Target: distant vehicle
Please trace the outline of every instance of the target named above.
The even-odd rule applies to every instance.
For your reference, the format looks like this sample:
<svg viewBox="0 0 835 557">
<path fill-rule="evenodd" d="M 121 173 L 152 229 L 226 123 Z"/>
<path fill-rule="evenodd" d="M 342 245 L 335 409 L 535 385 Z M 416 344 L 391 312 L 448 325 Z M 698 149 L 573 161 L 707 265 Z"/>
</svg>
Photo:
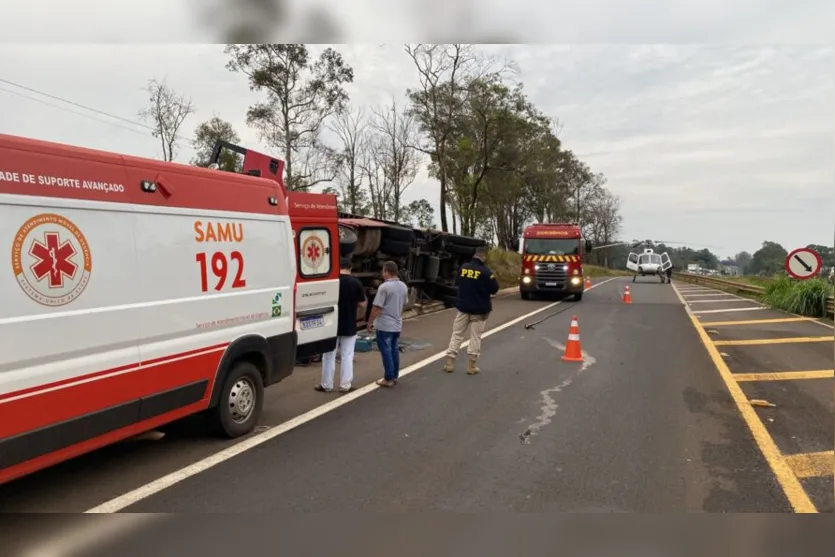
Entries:
<svg viewBox="0 0 835 557">
<path fill-rule="evenodd" d="M 646 246 L 642 253 L 631 252 L 628 256 L 626 264 L 626 269 L 634 273 L 632 282 L 636 282 L 637 276 L 658 276 L 661 283 L 666 283 L 666 271 L 672 267 L 671 259 L 667 253 L 655 253 L 653 248 L 660 244 L 678 244 L 689 245 L 683 242 L 646 240 L 642 241 L 635 240 L 632 242 L 620 242 L 598 246 L 593 249 L 600 249 L 608 247 L 621 246 L 628 246 L 632 248 L 637 248 L 642 246 Z M 688 271 L 693 272 L 699 272 L 698 269 L 693 270 L 688 265 Z"/>
<path fill-rule="evenodd" d="M 646 248 L 642 254 L 629 253 L 626 265 L 627 269 L 635 273 L 633 276 L 633 282 L 635 282 L 638 276 L 658 276 L 663 284 L 666 279 L 666 271 L 672 267 L 672 263 L 667 253 L 657 254 L 650 248 Z"/>
</svg>

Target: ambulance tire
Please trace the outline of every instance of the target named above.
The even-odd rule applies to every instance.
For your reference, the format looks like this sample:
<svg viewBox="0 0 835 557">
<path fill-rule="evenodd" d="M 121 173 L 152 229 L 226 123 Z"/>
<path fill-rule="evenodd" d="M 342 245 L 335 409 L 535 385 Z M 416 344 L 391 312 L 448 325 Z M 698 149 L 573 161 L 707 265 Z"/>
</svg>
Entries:
<svg viewBox="0 0 835 557">
<path fill-rule="evenodd" d="M 247 361 L 239 361 L 234 365 L 225 379 L 217 406 L 210 410 L 208 424 L 211 433 L 219 437 L 236 438 L 251 432 L 259 420 L 263 404 L 264 392 L 263 380 L 260 372 L 255 365 Z M 236 420 L 235 413 L 241 410 L 241 404 L 235 404 L 237 397 L 243 397 L 244 409 L 247 414 L 243 420 Z"/>
</svg>

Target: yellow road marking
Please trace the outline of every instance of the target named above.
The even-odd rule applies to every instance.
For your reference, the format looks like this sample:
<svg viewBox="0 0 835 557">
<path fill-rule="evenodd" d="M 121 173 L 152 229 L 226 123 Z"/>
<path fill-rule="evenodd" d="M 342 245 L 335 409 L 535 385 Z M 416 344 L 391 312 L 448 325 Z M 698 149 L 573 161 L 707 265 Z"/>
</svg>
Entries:
<svg viewBox="0 0 835 557">
<path fill-rule="evenodd" d="M 832 342 L 835 338 L 832 336 L 825 336 L 821 337 L 794 337 L 786 338 L 764 339 L 738 340 L 722 340 L 712 341 L 715 346 L 732 346 L 755 345 L 783 344 L 790 343 Z"/>
<path fill-rule="evenodd" d="M 785 457 L 788 463 L 798 478 L 807 478 L 832 476 L 835 465 L 835 451 L 825 451 L 825 452 L 788 455 Z"/>
<path fill-rule="evenodd" d="M 808 379 L 825 379 L 835 377 L 835 371 L 831 370 L 815 370 L 813 371 L 772 372 L 770 373 L 756 373 L 736 374 L 732 375 L 737 382 L 759 381 L 799 380 Z"/>
<path fill-rule="evenodd" d="M 750 403 L 739 384 L 735 381 L 729 368 L 720 355 L 714 344 L 673 283 L 674 289 L 707 351 L 751 433 L 757 445 L 770 467 L 795 512 L 812 513 L 818 512 L 796 476 Z"/>
<path fill-rule="evenodd" d="M 756 320 L 725 321 L 709 322 L 703 322 L 702 325 L 706 327 L 711 326 L 725 326 L 748 325 L 758 324 L 781 323 L 793 322 L 810 321 L 813 319 L 805 317 L 791 317 L 789 318 L 779 318 Z"/>
</svg>

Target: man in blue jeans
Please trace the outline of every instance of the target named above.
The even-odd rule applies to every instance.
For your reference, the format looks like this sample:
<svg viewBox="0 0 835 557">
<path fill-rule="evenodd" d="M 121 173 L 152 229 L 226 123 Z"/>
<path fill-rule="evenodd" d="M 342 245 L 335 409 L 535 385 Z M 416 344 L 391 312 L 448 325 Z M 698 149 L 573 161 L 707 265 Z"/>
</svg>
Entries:
<svg viewBox="0 0 835 557">
<path fill-rule="evenodd" d="M 396 384 L 399 376 L 399 339 L 402 328 L 402 313 L 407 301 L 408 288 L 399 278 L 397 264 L 391 260 L 384 263 L 382 272 L 384 281 L 378 288 L 373 303 L 367 326 L 369 332 L 376 330 L 376 338 L 384 368 L 384 378 L 375 382 L 382 387 L 391 387 Z"/>
</svg>

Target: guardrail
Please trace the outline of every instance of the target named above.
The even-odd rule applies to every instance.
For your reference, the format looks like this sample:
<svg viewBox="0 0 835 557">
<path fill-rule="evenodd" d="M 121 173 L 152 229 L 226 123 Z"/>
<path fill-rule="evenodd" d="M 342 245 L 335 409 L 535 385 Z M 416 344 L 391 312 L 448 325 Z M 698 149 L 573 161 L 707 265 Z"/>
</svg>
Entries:
<svg viewBox="0 0 835 557">
<path fill-rule="evenodd" d="M 673 273 L 674 278 L 681 281 L 708 286 L 727 291 L 758 295 L 762 295 L 766 292 L 764 287 L 757 286 L 720 278 L 684 273 Z M 825 306 L 827 317 L 831 316 L 835 316 L 835 297 L 829 296 L 826 300 Z"/>
</svg>

